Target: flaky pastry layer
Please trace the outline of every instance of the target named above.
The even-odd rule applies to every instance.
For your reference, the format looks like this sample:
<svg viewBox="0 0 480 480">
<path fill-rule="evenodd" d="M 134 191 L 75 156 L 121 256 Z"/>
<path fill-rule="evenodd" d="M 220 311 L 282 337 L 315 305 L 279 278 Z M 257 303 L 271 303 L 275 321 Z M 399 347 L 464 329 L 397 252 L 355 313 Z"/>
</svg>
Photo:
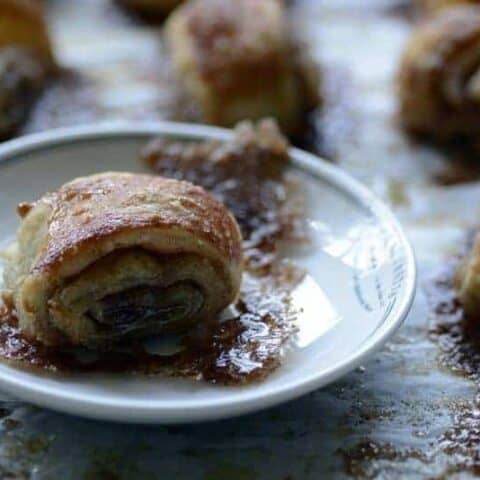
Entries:
<svg viewBox="0 0 480 480">
<path fill-rule="evenodd" d="M 16 243 L 9 248 L 5 277 L 6 285 L 13 297 L 22 329 L 42 342 L 49 344 L 69 343 L 90 345 L 105 344 L 119 339 L 124 331 L 135 336 L 179 330 L 190 324 L 210 318 L 234 300 L 238 292 L 242 267 L 241 238 L 237 223 L 223 205 L 202 189 L 189 183 L 147 175 L 123 173 L 105 173 L 77 179 L 46 195 L 33 204 L 21 204 L 18 209 L 22 219 Z"/>
</svg>

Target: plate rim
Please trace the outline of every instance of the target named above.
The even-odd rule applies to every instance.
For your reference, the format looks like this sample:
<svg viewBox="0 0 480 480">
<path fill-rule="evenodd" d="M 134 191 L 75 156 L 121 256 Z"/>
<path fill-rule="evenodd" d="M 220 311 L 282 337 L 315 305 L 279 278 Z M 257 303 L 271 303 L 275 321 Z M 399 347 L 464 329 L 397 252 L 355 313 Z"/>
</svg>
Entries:
<svg viewBox="0 0 480 480">
<path fill-rule="evenodd" d="M 181 406 L 170 400 L 134 403 L 110 398 L 104 401 L 97 395 L 77 395 L 40 385 L 35 385 L 15 378 L 16 367 L 4 364 L 0 366 L 0 387 L 5 391 L 29 403 L 67 413 L 98 419 L 134 423 L 154 423 L 158 424 L 187 423 L 225 418 L 261 410 L 293 399 L 325 386 L 351 371 L 380 349 L 402 324 L 409 312 L 416 292 L 417 276 L 414 251 L 402 227 L 392 211 L 365 186 L 339 167 L 314 154 L 292 147 L 290 151 L 290 160 L 293 165 L 322 178 L 352 197 L 359 200 L 360 204 L 385 224 L 389 224 L 395 233 L 404 252 L 405 278 L 405 293 L 399 300 L 396 316 L 388 315 L 384 322 L 353 352 L 341 361 L 323 371 L 321 375 L 315 374 L 282 384 L 271 391 L 261 392 L 250 391 L 243 397 L 229 401 L 227 397 L 211 402 L 194 400 L 190 406 Z M 226 140 L 232 137 L 233 130 L 204 125 L 162 121 L 134 122 L 116 121 L 53 129 L 44 132 L 29 134 L 0 144 L 0 169 L 11 162 L 18 161 L 14 157 L 43 149 L 78 141 L 124 137 L 166 135 L 197 139 L 204 138 Z M 226 387 L 238 389 L 243 387 Z"/>
</svg>

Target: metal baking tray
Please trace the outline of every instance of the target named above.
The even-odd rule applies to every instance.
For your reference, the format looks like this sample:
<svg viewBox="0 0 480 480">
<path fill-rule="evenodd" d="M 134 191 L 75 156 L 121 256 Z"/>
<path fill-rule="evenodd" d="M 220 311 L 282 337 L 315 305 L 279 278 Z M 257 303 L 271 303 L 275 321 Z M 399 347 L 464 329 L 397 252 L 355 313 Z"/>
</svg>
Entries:
<svg viewBox="0 0 480 480">
<path fill-rule="evenodd" d="M 409 0 L 298 0 L 291 5 L 291 17 L 303 31 L 323 72 L 324 107 L 313 118 L 317 132 L 310 146 L 368 185 L 394 209 L 415 247 L 421 280 L 413 308 L 404 326 L 386 347 L 363 367 L 333 385 L 283 406 L 258 414 L 223 422 L 179 427 L 134 427 L 94 422 L 40 410 L 3 396 L 0 406 L 0 478 L 61 479 L 117 479 L 242 479 L 316 480 L 320 478 L 470 478 L 480 471 L 480 410 L 477 403 L 478 389 L 476 382 L 445 369 L 438 360 L 442 349 L 431 333 L 432 312 L 424 288 L 480 217 L 480 183 L 459 181 L 473 176 L 468 173 L 462 176 L 439 150 L 410 141 L 396 125 L 395 74 L 403 47 L 414 25 Z M 59 61 L 71 72 L 45 92 L 21 133 L 101 120 L 166 119 L 172 86 L 161 42 L 161 27 L 145 25 L 124 15 L 107 0 L 52 0 L 49 4 L 49 18 Z"/>
</svg>

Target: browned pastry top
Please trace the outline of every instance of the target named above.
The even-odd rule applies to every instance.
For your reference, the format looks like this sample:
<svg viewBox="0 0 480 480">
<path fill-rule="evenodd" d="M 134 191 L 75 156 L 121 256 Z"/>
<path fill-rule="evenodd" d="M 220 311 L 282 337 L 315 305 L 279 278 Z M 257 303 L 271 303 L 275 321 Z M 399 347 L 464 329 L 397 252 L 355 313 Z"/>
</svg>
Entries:
<svg viewBox="0 0 480 480">
<path fill-rule="evenodd" d="M 480 69 L 480 6 L 461 6 L 444 11 L 419 27 L 408 44 L 402 62 L 399 75 L 402 122 L 411 130 L 420 133 L 428 132 L 440 138 L 446 138 L 456 134 L 469 135 L 479 130 L 478 124 L 480 97 L 480 87 L 478 73 Z"/>
<path fill-rule="evenodd" d="M 480 4 L 480 0 L 418 0 L 421 9 L 428 14 L 435 13 L 448 8 L 448 9 L 457 7 L 457 6 L 469 4 Z"/>
<path fill-rule="evenodd" d="M 417 68 L 423 71 L 430 71 L 432 75 L 436 75 L 444 78 L 449 76 L 452 72 L 451 64 L 454 67 L 456 58 L 461 56 L 463 52 L 475 46 L 480 39 L 480 6 L 462 6 L 442 13 L 423 26 L 423 31 L 412 41 L 407 57 L 412 58 L 418 57 Z M 442 90 L 438 93 L 440 97 L 445 97 L 446 102 L 458 103 L 459 98 L 449 98 L 449 92 L 445 87 L 445 83 L 437 82 L 437 88 Z M 411 65 L 416 65 L 414 60 Z M 477 66 L 480 66 L 480 58 Z"/>
<path fill-rule="evenodd" d="M 32 0 L 0 0 L 0 48 L 7 46 L 19 46 L 24 47 L 38 54 L 46 63 L 53 63 L 53 56 L 47 28 L 45 21 L 43 7 L 40 2 Z"/>
<path fill-rule="evenodd" d="M 444 58 L 448 58 L 448 56 L 454 54 L 453 50 L 465 48 L 471 40 L 472 36 L 478 35 L 480 22 L 480 5 L 469 5 L 465 4 L 445 11 L 440 15 L 435 16 L 428 22 L 422 25 L 421 35 L 417 37 L 419 49 L 423 47 L 436 44 L 436 51 Z"/>
<path fill-rule="evenodd" d="M 37 19 L 38 17 L 43 15 L 43 9 L 42 2 L 37 1 L 33 0 L 0 0 L 0 11 L 4 16 L 8 15 L 12 18 L 21 18 L 28 17 L 32 19 Z"/>
<path fill-rule="evenodd" d="M 235 221 L 223 205 L 204 190 L 187 182 L 147 175 L 123 173 L 107 173 L 88 177 L 80 178 L 41 198 L 37 204 L 44 203 L 51 208 L 48 224 L 47 240 L 33 267 L 34 272 L 53 270 L 63 262 L 83 249 L 94 246 L 96 242 L 105 241 L 119 233 L 142 230 L 146 228 L 178 230 L 191 233 L 201 241 L 206 241 L 229 258 L 238 261 L 241 257 L 240 244 L 240 234 Z M 24 204 L 20 212 L 25 214 L 29 209 Z"/>
<path fill-rule="evenodd" d="M 251 75 L 268 78 L 288 65 L 288 34 L 283 12 L 276 0 L 194 0 L 182 7 L 186 15 L 187 26 L 192 38 L 196 61 L 201 75 L 219 88 L 227 88 L 232 83 L 247 83 L 252 80 Z"/>
</svg>

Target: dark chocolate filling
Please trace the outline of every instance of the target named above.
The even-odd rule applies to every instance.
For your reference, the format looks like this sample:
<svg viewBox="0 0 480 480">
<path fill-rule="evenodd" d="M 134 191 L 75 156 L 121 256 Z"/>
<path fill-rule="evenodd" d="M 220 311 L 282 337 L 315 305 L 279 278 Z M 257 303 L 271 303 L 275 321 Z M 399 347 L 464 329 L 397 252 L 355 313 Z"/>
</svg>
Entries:
<svg viewBox="0 0 480 480">
<path fill-rule="evenodd" d="M 122 336 L 128 334 L 149 330 L 160 324 L 164 326 L 176 324 L 181 324 L 197 314 L 202 308 L 204 304 L 204 294 L 198 286 L 190 282 L 179 282 L 167 287 L 153 286 L 138 286 L 109 295 L 94 304 L 86 314 L 103 329 L 109 330 L 110 334 Z"/>
</svg>

